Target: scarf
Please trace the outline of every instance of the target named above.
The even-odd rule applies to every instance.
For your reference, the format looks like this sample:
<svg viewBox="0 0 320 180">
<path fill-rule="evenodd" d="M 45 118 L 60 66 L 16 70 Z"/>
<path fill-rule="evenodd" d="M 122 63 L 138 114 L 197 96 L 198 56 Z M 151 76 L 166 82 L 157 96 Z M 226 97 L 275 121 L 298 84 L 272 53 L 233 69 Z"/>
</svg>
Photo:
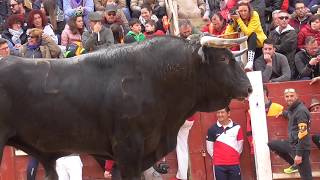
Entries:
<svg viewBox="0 0 320 180">
<path fill-rule="evenodd" d="M 35 50 L 40 47 L 40 44 L 42 43 L 39 43 L 35 45 L 30 45 L 28 42 L 27 47 L 28 49 Z"/>
<path fill-rule="evenodd" d="M 21 40 L 20 37 L 23 33 L 23 29 L 21 27 L 18 31 L 10 28 L 8 28 L 9 33 L 12 35 L 12 39 L 11 37 L 12 42 L 14 45 L 19 44 L 21 44 Z"/>
<path fill-rule="evenodd" d="M 139 19 L 143 26 L 145 26 L 147 21 L 148 20 L 146 20 L 141 16 L 140 15 Z M 157 16 L 153 15 L 149 18 L 155 21 L 157 24 L 158 19 Z"/>
</svg>

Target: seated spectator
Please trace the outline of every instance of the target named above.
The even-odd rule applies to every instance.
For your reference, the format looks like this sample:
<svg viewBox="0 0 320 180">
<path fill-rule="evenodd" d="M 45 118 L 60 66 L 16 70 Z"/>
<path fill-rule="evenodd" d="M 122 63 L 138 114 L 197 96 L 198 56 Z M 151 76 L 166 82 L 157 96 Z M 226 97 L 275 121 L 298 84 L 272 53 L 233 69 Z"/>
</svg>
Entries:
<svg viewBox="0 0 320 180">
<path fill-rule="evenodd" d="M 166 34 L 164 32 L 160 30 L 156 30 L 156 24 L 154 20 L 151 19 L 146 22 L 144 36 L 145 34 L 146 38 L 151 38 L 155 36 L 161 36 Z"/>
<path fill-rule="evenodd" d="M 262 26 L 262 28 L 264 32 L 266 28 L 265 25 L 265 11 L 266 7 L 265 0 L 242 0 L 242 2 L 246 2 L 250 4 L 253 10 L 257 12 L 259 16 L 260 20 L 261 28 Z"/>
<path fill-rule="evenodd" d="M 41 10 L 33 10 L 29 13 L 28 22 L 28 28 L 30 29 L 35 28 L 43 30 L 43 33 L 47 35 L 48 37 L 52 38 L 53 41 L 57 44 L 58 44 L 58 39 L 53 30 L 53 29 L 52 25 L 48 23 L 47 17 L 43 14 Z"/>
<path fill-rule="evenodd" d="M 297 0 L 295 4 L 295 12 L 292 18 L 290 19 L 289 24 L 295 29 L 296 33 L 300 33 L 299 32 L 302 28 L 308 24 L 310 18 L 310 14 L 307 13 L 307 10 L 303 1 L 304 0 Z"/>
<path fill-rule="evenodd" d="M 210 14 L 213 13 L 220 12 L 221 16 L 225 19 L 228 19 L 228 17 L 230 14 L 229 12 L 236 6 L 237 2 L 237 0 L 220 1 L 214 0 L 207 0 L 205 1 L 206 5 L 206 10 L 202 18 L 204 19 L 202 20 L 210 20 Z"/>
<path fill-rule="evenodd" d="M 60 48 L 50 37 L 43 33 L 43 30 L 35 28 L 32 28 L 28 33 L 28 39 L 27 43 L 26 43 L 21 46 L 17 55 L 22 57 L 31 58 L 58 58 L 61 52 Z"/>
<path fill-rule="evenodd" d="M 114 39 L 112 31 L 108 28 L 104 27 L 101 22 L 102 20 L 102 16 L 100 13 L 96 12 L 91 12 L 89 15 L 89 21 L 90 27 L 89 25 L 89 30 L 84 32 L 82 36 L 82 40 L 83 46 L 86 50 L 90 52 L 93 51 L 100 49 L 102 47 L 106 47 L 112 44 L 114 44 Z"/>
<path fill-rule="evenodd" d="M 112 24 L 110 27 L 110 28 L 113 33 L 114 39 L 114 43 L 117 44 L 123 44 L 124 42 L 124 36 L 125 34 L 123 29 L 122 26 L 121 26 L 117 24 Z"/>
<path fill-rule="evenodd" d="M 260 56 L 260 53 L 256 53 L 258 49 L 256 48 L 262 48 L 264 40 L 267 38 L 264 32 L 260 23 L 260 19 L 258 13 L 255 11 L 253 11 L 251 5 L 247 3 L 242 2 L 237 5 L 237 13 L 233 15 L 231 15 L 232 21 L 232 23 L 228 25 L 225 34 L 229 34 L 237 31 L 241 32 L 245 35 L 248 36 L 248 61 L 246 65 L 245 66 L 245 70 L 250 72 L 253 68 L 253 62 L 255 58 L 256 57 Z"/>
<path fill-rule="evenodd" d="M 21 48 L 20 47 L 21 45 L 27 42 L 27 38 L 26 31 L 22 28 L 23 26 L 24 20 L 18 15 L 14 14 L 14 15 L 9 16 L 7 20 L 7 27 L 4 31 L 1 36 L 9 41 L 14 48 L 15 49 Z"/>
<path fill-rule="evenodd" d="M 300 50 L 295 56 L 295 65 L 298 72 L 297 80 L 298 79 L 311 79 L 320 75 L 320 66 L 319 68 L 320 56 L 318 55 L 319 49 L 319 45 L 317 41 L 314 37 L 310 36 L 306 38 L 304 46 L 304 49 Z"/>
<path fill-rule="evenodd" d="M 141 32 L 141 22 L 136 18 L 132 18 L 129 23 L 129 24 L 131 31 L 128 32 L 124 39 L 124 41 L 125 43 L 140 42 L 146 39 L 145 35 Z"/>
<path fill-rule="evenodd" d="M 280 10 L 274 10 L 276 11 L 272 12 L 272 20 L 268 28 L 267 29 L 267 34 L 269 35 L 271 31 L 275 30 L 277 26 L 278 28 L 279 24 L 279 16 Z"/>
<path fill-rule="evenodd" d="M 125 18 L 125 22 L 117 13 L 117 7 L 113 5 L 106 5 L 106 7 L 104 13 L 104 26 L 108 28 L 113 24 L 117 24 L 121 26 L 122 26 L 123 30 L 124 28 L 125 33 L 129 32 L 130 28 L 129 27 L 128 22 Z"/>
<path fill-rule="evenodd" d="M 156 30 L 160 30 L 164 31 L 164 30 L 161 19 L 158 19 L 158 17 L 156 15 L 152 14 L 152 10 L 150 5 L 146 4 L 143 4 L 141 7 L 141 14 L 139 18 L 140 21 L 142 25 L 142 32 L 146 31 L 145 30 L 145 26 L 147 21 L 150 20 L 154 20 L 156 24 Z"/>
<path fill-rule="evenodd" d="M 265 14 L 266 19 L 266 23 L 271 24 L 271 23 L 273 20 L 273 12 L 275 11 L 279 11 L 281 8 L 283 1 L 284 0 L 267 0 L 265 1 L 266 5 Z"/>
<path fill-rule="evenodd" d="M 65 20 L 67 20 L 72 17 L 78 15 L 83 15 L 85 24 L 88 29 L 89 25 L 89 19 L 88 17 L 90 13 L 94 11 L 94 5 L 93 0 L 63 0 L 63 9 L 65 16 Z"/>
<path fill-rule="evenodd" d="M 311 101 L 311 103 L 309 107 L 309 110 L 311 113 L 316 112 L 320 112 L 320 101 L 316 98 L 312 98 Z"/>
<path fill-rule="evenodd" d="M 24 18 L 24 23 L 28 22 L 27 21 L 28 15 L 30 11 L 30 9 L 26 8 L 24 5 L 24 0 L 9 0 L 9 6 L 11 10 L 12 15 L 13 14 L 16 14 L 20 16 L 23 20 Z M 24 24 L 23 28 L 26 29 L 28 28 Z"/>
<path fill-rule="evenodd" d="M 273 39 L 275 42 L 275 46 L 276 52 L 280 53 L 286 56 L 289 63 L 290 68 L 291 72 L 291 79 L 297 78 L 296 77 L 296 72 L 294 62 L 294 58 L 297 47 L 297 34 L 294 29 L 294 28 L 289 25 L 288 22 L 289 18 L 289 14 L 287 12 L 281 11 L 279 14 L 279 26 L 274 30 L 270 32 L 269 38 Z"/>
<path fill-rule="evenodd" d="M 213 12 L 210 16 L 210 23 L 203 26 L 201 30 L 202 32 L 206 32 L 212 35 L 217 36 L 224 34 L 224 33 L 226 29 L 226 22 L 222 15 L 218 12 Z"/>
<path fill-rule="evenodd" d="M 303 48 L 306 37 L 311 36 L 315 37 L 318 42 L 319 46 L 320 44 L 320 15 L 314 15 L 310 17 L 310 22 L 305 26 L 304 26 L 298 34 L 298 48 L 301 49 Z"/>
<path fill-rule="evenodd" d="M 131 18 L 130 12 L 128 7 L 126 3 L 126 0 L 94 0 L 95 10 L 98 11 L 105 11 L 106 6 L 109 5 L 113 5 L 117 7 L 117 15 L 120 16 L 123 21 L 127 21 L 125 22 L 128 23 L 127 20 Z"/>
<path fill-rule="evenodd" d="M 86 51 L 84 51 L 81 39 L 83 33 L 85 29 L 84 26 L 83 17 L 81 16 L 77 16 L 69 19 L 68 23 L 62 33 L 61 40 L 61 45 L 66 47 L 65 57 L 68 57 L 77 56 L 84 53 Z"/>
<path fill-rule="evenodd" d="M 132 13 L 132 17 L 135 18 L 139 18 L 141 14 L 142 6 L 144 4 L 149 4 L 152 12 L 155 15 L 159 18 L 162 19 L 162 18 L 166 13 L 165 4 L 164 0 L 131 0 L 130 5 L 130 6 Z"/>
<path fill-rule="evenodd" d="M 10 50 L 8 45 L 8 41 L 6 39 L 2 38 L 0 38 L 0 58 L 9 56 L 10 54 Z"/>
<path fill-rule="evenodd" d="M 53 31 L 54 31 L 58 38 L 60 43 L 60 37 L 64 28 L 65 28 L 66 22 L 64 19 L 64 14 L 62 6 L 62 0 L 58 0 L 54 1 L 50 0 L 43 0 L 40 10 L 44 13 L 42 14 L 46 15 L 48 18 L 49 22 L 52 26 Z"/>
<path fill-rule="evenodd" d="M 263 46 L 262 50 L 263 54 L 255 60 L 254 65 L 254 70 L 257 71 L 261 71 L 262 75 L 262 79 L 264 83 L 271 82 L 278 82 L 289 81 L 291 77 L 291 73 L 289 65 L 286 57 L 283 55 L 279 53 L 275 52 L 274 43 L 275 42 L 271 39 L 266 39 Z"/>
<path fill-rule="evenodd" d="M 186 39 L 187 38 L 191 35 L 194 34 L 200 34 L 201 32 L 196 29 L 196 28 L 192 26 L 191 21 L 187 19 L 179 19 L 178 23 L 179 29 L 179 37 Z"/>
</svg>

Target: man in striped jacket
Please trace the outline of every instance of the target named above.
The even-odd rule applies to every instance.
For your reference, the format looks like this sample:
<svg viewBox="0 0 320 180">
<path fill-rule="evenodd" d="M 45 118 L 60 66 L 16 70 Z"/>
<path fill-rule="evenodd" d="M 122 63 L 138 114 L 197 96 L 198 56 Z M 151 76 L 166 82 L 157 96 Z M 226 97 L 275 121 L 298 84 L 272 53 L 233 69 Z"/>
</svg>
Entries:
<svg viewBox="0 0 320 180">
<path fill-rule="evenodd" d="M 230 109 L 231 108 L 227 107 L 218 111 L 217 112 L 217 123 L 208 129 L 207 144 L 207 150 L 213 160 L 214 169 L 216 180 L 241 180 L 240 165 L 240 155 L 242 151 L 243 147 L 243 134 L 240 125 L 234 122 L 230 118 Z"/>
</svg>

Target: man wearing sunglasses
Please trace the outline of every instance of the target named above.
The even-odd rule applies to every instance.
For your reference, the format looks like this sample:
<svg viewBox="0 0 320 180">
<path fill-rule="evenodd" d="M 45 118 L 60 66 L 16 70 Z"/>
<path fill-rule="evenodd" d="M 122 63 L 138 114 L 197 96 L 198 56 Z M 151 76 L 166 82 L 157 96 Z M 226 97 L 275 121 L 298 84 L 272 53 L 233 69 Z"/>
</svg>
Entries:
<svg viewBox="0 0 320 180">
<path fill-rule="evenodd" d="M 9 56 L 10 55 L 10 51 L 7 40 L 3 38 L 0 38 L 0 58 Z"/>
<path fill-rule="evenodd" d="M 284 169 L 284 172 L 289 174 L 295 172 L 299 171 L 302 180 L 312 180 L 312 173 L 310 161 L 311 138 L 310 133 L 310 122 L 311 118 L 309 110 L 305 106 L 299 99 L 298 95 L 295 89 L 290 88 L 284 90 L 284 98 L 289 108 L 281 114 L 289 120 L 288 125 L 288 140 L 274 140 L 268 143 L 269 148 L 291 165 L 289 168 Z"/>
<path fill-rule="evenodd" d="M 270 32 L 269 38 L 273 39 L 275 42 L 275 46 L 276 52 L 280 53 L 286 56 L 290 67 L 291 73 L 291 79 L 295 78 L 296 76 L 296 70 L 294 60 L 297 47 L 297 33 L 296 33 L 294 28 L 288 24 L 289 19 L 289 15 L 288 13 L 284 11 L 280 11 L 278 16 L 279 22 L 278 20 L 279 25 L 276 29 Z"/>
</svg>

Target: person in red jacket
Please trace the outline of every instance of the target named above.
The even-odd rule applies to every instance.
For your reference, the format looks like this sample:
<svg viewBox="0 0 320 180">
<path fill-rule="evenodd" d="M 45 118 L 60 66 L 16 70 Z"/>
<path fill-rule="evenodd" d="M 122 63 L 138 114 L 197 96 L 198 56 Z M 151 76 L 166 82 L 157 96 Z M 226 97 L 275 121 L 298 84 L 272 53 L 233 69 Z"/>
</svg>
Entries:
<svg viewBox="0 0 320 180">
<path fill-rule="evenodd" d="M 220 12 L 215 12 L 210 15 L 210 23 L 207 24 L 203 26 L 201 30 L 202 32 L 206 32 L 212 35 L 217 36 L 224 34 L 226 27 L 226 21 L 223 16 L 222 16 Z"/>
<path fill-rule="evenodd" d="M 315 15 L 311 17 L 310 20 L 309 24 L 308 24 L 302 28 L 300 32 L 298 34 L 298 47 L 299 49 L 303 49 L 304 48 L 305 40 L 308 36 L 313 36 L 317 41 L 319 45 L 320 43 L 320 15 Z"/>
<path fill-rule="evenodd" d="M 154 20 L 150 19 L 149 21 L 148 19 L 145 25 L 145 30 L 144 34 L 147 39 L 150 38 L 154 37 L 155 36 L 161 36 L 166 34 L 161 30 L 157 30 L 156 28 L 156 24 Z"/>
</svg>

